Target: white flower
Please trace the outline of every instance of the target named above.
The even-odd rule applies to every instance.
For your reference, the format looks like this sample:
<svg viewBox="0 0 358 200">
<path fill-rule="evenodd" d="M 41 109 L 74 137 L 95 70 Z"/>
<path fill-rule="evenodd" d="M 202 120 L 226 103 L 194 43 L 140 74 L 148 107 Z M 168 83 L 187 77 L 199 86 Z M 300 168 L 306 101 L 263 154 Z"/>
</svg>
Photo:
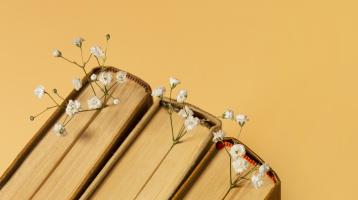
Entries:
<svg viewBox="0 0 358 200">
<path fill-rule="evenodd" d="M 232 110 L 228 110 L 223 113 L 223 118 L 226 119 L 233 120 L 234 118 L 234 112 Z"/>
<path fill-rule="evenodd" d="M 232 163 L 232 166 L 236 173 L 240 174 L 245 171 L 248 167 L 248 163 L 245 159 L 241 157 L 237 157 Z"/>
<path fill-rule="evenodd" d="M 165 87 L 161 86 L 153 90 L 151 95 L 154 97 L 158 97 L 162 98 L 163 97 L 166 90 Z"/>
<path fill-rule="evenodd" d="M 230 149 L 229 154 L 230 152 L 231 157 L 234 159 L 238 158 L 240 156 L 244 156 L 246 153 L 245 146 L 241 144 L 234 144 Z"/>
<path fill-rule="evenodd" d="M 90 78 L 92 81 L 96 81 L 97 79 L 97 75 L 96 74 L 92 74 Z"/>
<path fill-rule="evenodd" d="M 53 56 L 56 57 L 61 57 L 62 55 L 61 51 L 57 50 L 59 49 L 54 49 L 52 53 Z"/>
<path fill-rule="evenodd" d="M 75 114 L 80 111 L 81 105 L 79 101 L 78 100 L 72 101 L 74 100 L 69 100 L 69 102 L 66 108 L 66 113 L 71 117 Z"/>
<path fill-rule="evenodd" d="M 106 86 L 110 84 L 112 81 L 112 74 L 109 72 L 102 72 L 100 75 L 99 81 L 103 83 L 102 84 Z"/>
<path fill-rule="evenodd" d="M 189 131 L 195 128 L 198 124 L 200 120 L 199 119 L 199 118 L 191 116 L 189 116 L 189 118 L 188 116 L 184 122 L 184 125 L 186 130 Z"/>
<path fill-rule="evenodd" d="M 86 41 L 82 38 L 80 37 L 78 37 L 73 40 L 73 44 L 77 46 L 78 47 L 82 47 L 82 42 Z"/>
<path fill-rule="evenodd" d="M 66 130 L 63 124 L 59 123 L 56 123 L 53 128 L 54 133 L 59 136 L 64 136 L 66 131 Z"/>
<path fill-rule="evenodd" d="M 259 189 L 263 184 L 264 183 L 262 178 L 264 177 L 260 174 L 255 174 L 257 175 L 253 175 L 251 178 L 251 181 L 253 185 L 256 189 Z"/>
<path fill-rule="evenodd" d="M 171 88 L 175 88 L 177 85 L 181 83 L 179 80 L 173 77 L 170 77 L 169 81 L 170 85 Z"/>
<path fill-rule="evenodd" d="M 104 57 L 105 55 L 102 49 L 100 49 L 102 48 L 98 46 L 94 46 L 90 48 L 90 53 L 97 57 L 98 58 Z"/>
<path fill-rule="evenodd" d="M 243 114 L 238 114 L 236 117 L 237 124 L 238 122 L 240 126 L 242 126 L 249 120 L 247 116 Z"/>
<path fill-rule="evenodd" d="M 183 106 L 185 107 L 181 109 L 178 113 L 179 116 L 184 119 L 188 117 L 193 115 L 194 114 L 192 110 L 187 106 Z"/>
<path fill-rule="evenodd" d="M 77 79 L 73 79 L 72 82 L 73 85 L 75 90 L 78 91 L 81 89 L 82 85 L 82 83 L 80 79 L 76 78 Z"/>
<path fill-rule="evenodd" d="M 114 105 L 118 105 L 120 102 L 120 100 L 118 99 L 114 99 L 113 102 Z"/>
<path fill-rule="evenodd" d="M 265 163 L 260 166 L 258 172 L 259 170 L 259 174 L 264 175 L 270 170 L 270 168 L 268 164 L 266 163 Z"/>
<path fill-rule="evenodd" d="M 97 97 L 95 96 L 91 98 L 88 100 L 88 108 L 91 109 L 96 109 L 101 108 L 102 104 L 101 100 Z"/>
<path fill-rule="evenodd" d="M 215 143 L 223 140 L 225 135 L 223 131 L 221 130 L 220 130 L 216 132 L 213 132 L 213 142 Z"/>
<path fill-rule="evenodd" d="M 38 86 L 34 89 L 34 93 L 36 97 L 37 96 L 40 100 L 44 95 L 45 93 L 45 89 L 44 86 L 40 85 Z"/>
<path fill-rule="evenodd" d="M 127 74 L 127 73 L 123 71 L 119 71 L 118 73 L 117 71 L 116 78 L 118 83 L 122 83 L 125 82 L 127 77 L 126 78 Z"/>
<path fill-rule="evenodd" d="M 188 96 L 187 91 L 188 90 L 183 90 L 185 89 L 181 90 L 180 90 L 177 97 L 177 102 L 179 103 L 183 103 L 187 98 L 187 94 Z"/>
</svg>

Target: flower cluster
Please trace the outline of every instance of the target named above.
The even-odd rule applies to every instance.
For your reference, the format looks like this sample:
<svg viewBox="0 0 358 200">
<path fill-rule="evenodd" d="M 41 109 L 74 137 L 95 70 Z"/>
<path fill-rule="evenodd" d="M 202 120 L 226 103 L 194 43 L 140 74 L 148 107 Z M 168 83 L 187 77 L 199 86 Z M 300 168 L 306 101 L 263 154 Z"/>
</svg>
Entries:
<svg viewBox="0 0 358 200">
<path fill-rule="evenodd" d="M 182 82 L 176 78 L 170 76 L 169 81 L 169 86 L 170 90 L 169 97 L 169 103 L 166 104 L 167 108 L 167 111 L 169 115 L 171 127 L 173 146 L 179 143 L 184 136 L 190 131 L 194 129 L 200 122 L 200 119 L 194 116 L 194 112 L 190 109 L 186 102 L 188 95 L 188 94 L 187 90 L 183 89 L 179 91 L 177 96 L 176 98 L 176 102 L 182 107 L 179 111 L 178 114 L 183 120 L 183 125 L 182 127 L 177 134 L 174 133 L 173 120 L 173 116 L 172 116 L 175 111 L 174 101 L 172 98 L 172 93 L 176 86 L 180 84 Z M 166 90 L 165 86 L 160 86 L 158 87 L 152 91 L 152 95 L 153 97 L 157 97 L 163 100 Z"/>
<path fill-rule="evenodd" d="M 229 109 L 227 110 L 220 116 L 219 117 L 223 119 L 235 121 L 239 124 L 240 128 L 238 136 L 241 134 L 243 128 L 247 121 L 248 123 L 249 119 L 246 115 L 242 114 L 237 114 L 236 117 L 233 110 Z"/>
<path fill-rule="evenodd" d="M 87 100 L 87 108 L 83 109 L 81 102 L 75 99 L 65 99 L 59 94 L 57 89 L 53 89 L 54 96 L 47 91 L 44 86 L 40 85 L 35 88 L 34 93 L 40 100 L 42 97 L 47 96 L 52 100 L 55 105 L 48 107 L 39 113 L 33 116 L 30 116 L 30 120 L 32 120 L 49 110 L 56 108 L 60 108 L 64 107 L 66 115 L 63 122 L 58 122 L 54 125 L 53 130 L 57 135 L 64 136 L 66 133 L 66 125 L 70 122 L 73 117 L 79 113 L 103 109 L 111 105 L 118 105 L 121 101 L 117 98 L 113 97 L 112 92 L 119 84 L 126 82 L 127 78 L 127 73 L 122 71 L 117 72 L 115 75 L 115 82 L 113 79 L 113 73 L 107 70 L 106 71 L 105 62 L 107 58 L 107 48 L 110 35 L 106 34 L 106 47 L 104 51 L 100 46 L 94 46 L 90 48 L 90 53 L 86 61 L 83 56 L 83 44 L 85 40 L 79 36 L 73 40 L 73 44 L 80 49 L 81 62 L 73 61 L 65 57 L 61 51 L 56 48 L 52 53 L 53 57 L 61 58 L 66 61 L 79 67 L 85 76 L 85 81 L 87 81 L 91 88 L 94 95 Z M 87 65 L 93 56 L 96 60 L 101 69 L 99 73 L 88 74 L 86 68 Z M 83 88 L 83 81 L 78 78 L 73 78 L 72 83 L 74 90 L 79 91 Z M 65 103 L 60 104 L 55 98 L 55 97 Z M 109 103 L 109 100 L 112 100 L 112 104 Z M 95 91 L 100 91 L 100 95 Z"/>
<path fill-rule="evenodd" d="M 230 159 L 229 167 L 230 179 L 230 183 L 229 181 L 230 186 L 223 200 L 232 188 L 239 187 L 239 181 L 249 180 L 247 177 L 252 173 L 251 180 L 252 184 L 256 189 L 260 188 L 263 184 L 263 178 L 270 168 L 266 163 L 260 166 L 256 166 L 249 170 L 249 162 L 245 159 L 246 151 L 245 146 L 242 144 L 235 143 L 229 146 L 225 144 L 225 140 L 229 140 L 232 142 L 233 140 L 225 138 L 225 134 L 222 130 L 218 130 L 220 131 L 213 132 L 213 143 L 223 143 L 225 149 Z M 232 177 L 232 171 L 236 172 L 236 176 Z M 256 170 L 257 172 L 253 174 Z"/>
</svg>

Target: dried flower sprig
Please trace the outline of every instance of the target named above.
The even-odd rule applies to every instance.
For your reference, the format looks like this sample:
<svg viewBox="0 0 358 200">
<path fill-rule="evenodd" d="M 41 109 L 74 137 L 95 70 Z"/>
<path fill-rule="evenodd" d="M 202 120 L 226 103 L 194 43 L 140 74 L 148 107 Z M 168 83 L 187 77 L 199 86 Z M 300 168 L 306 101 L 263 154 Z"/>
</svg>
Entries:
<svg viewBox="0 0 358 200">
<path fill-rule="evenodd" d="M 192 130 L 201 122 L 200 119 L 194 116 L 194 112 L 187 106 L 186 102 L 188 95 L 188 91 L 183 89 L 178 92 L 178 94 L 176 98 L 176 102 L 180 104 L 183 108 L 179 110 L 178 114 L 183 120 L 183 124 L 176 135 L 174 131 L 173 120 L 173 115 L 176 111 L 174 105 L 174 101 L 172 97 L 173 91 L 181 82 L 181 81 L 173 77 L 169 77 L 169 103 L 165 104 L 168 115 L 169 115 L 171 130 L 172 147 L 180 143 L 182 139 L 186 134 Z M 152 96 L 157 98 L 163 99 L 165 94 L 166 90 L 164 86 L 160 86 L 152 91 Z"/>
<path fill-rule="evenodd" d="M 112 95 L 112 91 L 119 85 L 127 81 L 127 73 L 122 71 L 117 72 L 116 77 L 116 81 L 113 81 L 112 74 L 111 72 L 107 71 L 104 65 L 107 57 L 108 42 L 110 38 L 109 34 L 105 35 L 106 41 L 106 47 L 104 52 L 99 46 L 94 46 L 90 48 L 90 53 L 87 59 L 85 61 L 83 54 L 83 42 L 85 41 L 82 37 L 78 37 L 73 40 L 73 44 L 80 49 L 81 62 L 73 61 L 65 57 L 61 51 L 56 48 L 52 53 L 53 57 L 61 58 L 70 63 L 80 68 L 85 75 L 85 78 L 90 85 L 94 96 L 93 96 L 87 100 L 87 105 L 88 109 L 83 109 L 81 103 L 77 100 L 72 99 L 68 100 L 64 99 L 59 93 L 57 89 L 53 89 L 54 96 L 47 92 L 44 87 L 40 85 L 34 90 L 34 94 L 40 99 L 44 96 L 48 96 L 52 100 L 55 105 L 48 107 L 36 115 L 30 116 L 30 120 L 33 121 L 33 120 L 47 111 L 52 109 L 62 107 L 62 105 L 67 106 L 64 108 L 67 115 L 66 115 L 63 122 L 58 122 L 54 125 L 53 130 L 57 135 L 64 136 L 66 133 L 66 126 L 73 118 L 77 114 L 90 111 L 100 110 L 112 105 L 118 105 L 121 101 Z M 86 67 L 92 57 L 95 57 L 98 64 L 101 68 L 99 75 L 95 74 L 89 75 L 86 69 Z M 80 91 L 83 85 L 82 81 L 78 77 L 72 80 L 73 87 L 76 91 Z M 96 85 L 103 94 L 97 94 L 95 87 Z M 113 100 L 111 104 L 106 102 L 111 99 Z M 59 104 L 58 100 L 59 100 L 65 103 Z M 57 97 L 57 100 L 54 98 Z"/>
<path fill-rule="evenodd" d="M 183 108 L 178 111 L 174 105 L 174 101 L 172 97 L 173 90 L 182 82 L 173 77 L 169 77 L 169 102 L 162 101 L 165 95 L 166 89 L 164 86 L 160 86 L 153 90 L 151 95 L 160 99 L 167 112 L 169 116 L 171 129 L 171 135 L 172 145 L 168 150 L 159 163 L 158 166 L 163 162 L 171 150 L 178 144 L 182 142 L 182 138 L 189 132 L 193 130 L 201 121 L 200 119 L 194 116 L 194 112 L 187 106 L 186 100 L 188 95 L 186 90 L 180 90 L 176 99 L 181 106 Z M 179 115 L 183 120 L 183 124 L 176 135 L 174 131 L 173 120 L 173 115 L 177 110 Z M 153 172 L 147 179 L 140 189 L 137 195 L 139 195 L 151 178 L 155 173 Z M 133 198 L 135 199 L 138 197 L 136 196 Z M 158 169 L 156 167 L 155 171 Z"/>
<path fill-rule="evenodd" d="M 255 166 L 248 171 L 249 165 L 248 161 L 245 159 L 246 151 L 245 146 L 237 143 L 229 138 L 225 138 L 225 134 L 222 130 L 218 130 L 220 131 L 213 132 L 213 143 L 221 143 L 226 152 L 229 157 L 229 186 L 227 191 L 222 199 L 225 199 L 226 197 L 233 188 L 239 187 L 240 181 L 249 180 L 248 176 L 252 174 L 251 181 L 253 185 L 256 189 L 260 188 L 263 184 L 263 179 L 264 175 L 268 172 L 270 168 L 266 163 L 260 166 Z M 240 135 L 244 126 L 248 120 L 247 116 L 242 114 L 238 114 L 235 118 L 233 110 L 229 110 L 225 111 L 220 118 L 230 120 L 236 120 L 240 127 L 239 135 Z M 230 141 L 234 142 L 231 146 L 226 145 L 226 141 Z M 232 176 L 233 170 L 236 174 L 236 176 Z M 243 172 L 247 171 L 246 173 Z"/>
</svg>

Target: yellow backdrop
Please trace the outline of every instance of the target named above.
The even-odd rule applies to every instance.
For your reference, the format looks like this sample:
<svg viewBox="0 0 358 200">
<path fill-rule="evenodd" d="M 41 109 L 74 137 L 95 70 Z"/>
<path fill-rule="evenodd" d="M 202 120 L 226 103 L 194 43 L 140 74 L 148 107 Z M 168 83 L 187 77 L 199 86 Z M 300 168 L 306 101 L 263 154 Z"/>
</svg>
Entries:
<svg viewBox="0 0 358 200">
<path fill-rule="evenodd" d="M 231 0 L 223 1 L 199 0 L 161 1 L 21 1 L 0 2 L 0 66 L 1 70 L 0 87 L 1 92 L 0 133 L 0 172 L 2 173 L 26 143 L 45 121 L 50 113 L 34 122 L 28 120 L 29 115 L 48 105 L 46 100 L 39 101 L 32 93 L 35 86 L 42 84 L 49 88 L 57 87 L 63 95 L 67 95 L 71 89 L 71 78 L 83 76 L 77 68 L 51 56 L 52 48 L 60 48 L 67 57 L 79 58 L 79 50 L 71 45 L 73 37 L 80 36 L 86 38 L 85 49 L 94 44 L 103 45 L 105 33 L 111 33 L 108 63 L 138 75 L 154 87 L 166 83 L 169 76 L 173 75 L 182 80 L 182 87 L 188 88 L 190 102 L 214 114 L 221 114 L 227 107 L 248 114 L 251 119 L 243 133 L 241 139 L 272 165 L 282 180 L 282 199 L 357 199 L 357 149 L 358 73 L 358 18 L 356 1 L 299 0 L 295 1 L 279 0 L 254 1 Z M 225 123 L 226 131 L 234 134 L 237 128 L 234 124 Z"/>
</svg>

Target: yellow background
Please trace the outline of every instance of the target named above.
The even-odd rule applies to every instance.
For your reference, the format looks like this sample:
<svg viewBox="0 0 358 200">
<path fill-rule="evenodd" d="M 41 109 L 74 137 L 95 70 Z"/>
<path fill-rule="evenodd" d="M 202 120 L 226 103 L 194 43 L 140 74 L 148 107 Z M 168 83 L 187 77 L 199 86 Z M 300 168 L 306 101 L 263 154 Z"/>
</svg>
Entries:
<svg viewBox="0 0 358 200">
<path fill-rule="evenodd" d="M 358 18 L 356 1 L 302 0 L 293 1 L 281 0 L 249 1 L 235 0 L 213 1 L 209 0 L 150 1 L 0 1 L 0 67 L 1 71 L 0 86 L 1 95 L 0 102 L 0 168 L 1 174 L 48 117 L 50 112 L 33 123 L 28 120 L 29 115 L 49 105 L 47 100 L 38 100 L 31 91 L 40 83 L 50 89 L 56 86 L 64 96 L 70 92 L 72 78 L 82 76 L 81 70 L 51 56 L 52 48 L 59 48 L 69 57 L 79 59 L 79 51 L 71 45 L 73 37 L 80 36 L 86 38 L 85 49 L 94 44 L 103 45 L 105 33 L 111 33 L 108 63 L 140 76 L 154 87 L 165 83 L 172 74 L 184 82 L 181 86 L 189 89 L 189 101 L 214 114 L 219 114 L 227 108 L 246 113 L 251 119 L 240 138 L 267 161 L 278 173 L 282 181 L 282 199 L 357 199 L 357 162 L 358 60 Z M 231 123 L 225 123 L 225 130 L 232 133 L 238 128 Z"/>
</svg>

